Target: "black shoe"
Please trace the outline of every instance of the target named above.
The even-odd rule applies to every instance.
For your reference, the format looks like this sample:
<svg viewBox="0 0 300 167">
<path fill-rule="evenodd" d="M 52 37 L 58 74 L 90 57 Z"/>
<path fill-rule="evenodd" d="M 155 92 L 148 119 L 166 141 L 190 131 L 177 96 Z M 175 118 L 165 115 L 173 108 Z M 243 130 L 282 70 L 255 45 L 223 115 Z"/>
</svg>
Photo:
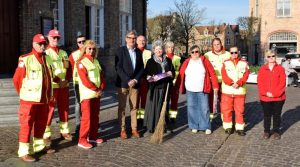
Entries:
<svg viewBox="0 0 300 167">
<path fill-rule="evenodd" d="M 237 134 L 240 136 L 245 136 L 247 134 L 243 131 L 245 130 L 236 130 Z"/>
<path fill-rule="evenodd" d="M 281 139 L 281 135 L 280 134 L 275 132 L 273 135 L 273 137 L 276 141 L 277 140 Z"/>
<path fill-rule="evenodd" d="M 229 129 L 225 129 L 225 134 L 233 134 L 233 132 L 232 128 L 227 128 Z"/>
<path fill-rule="evenodd" d="M 268 139 L 270 138 L 270 133 L 268 132 L 264 132 L 263 138 L 267 140 Z"/>
</svg>

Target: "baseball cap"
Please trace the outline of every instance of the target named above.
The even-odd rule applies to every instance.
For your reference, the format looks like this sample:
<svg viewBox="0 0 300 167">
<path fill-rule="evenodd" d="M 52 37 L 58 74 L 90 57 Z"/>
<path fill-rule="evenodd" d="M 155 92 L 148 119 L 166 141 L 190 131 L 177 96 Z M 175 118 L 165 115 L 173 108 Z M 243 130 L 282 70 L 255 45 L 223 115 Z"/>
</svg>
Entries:
<svg viewBox="0 0 300 167">
<path fill-rule="evenodd" d="M 48 36 L 53 37 L 60 37 L 60 34 L 58 30 L 54 29 L 52 30 L 50 30 L 48 34 Z"/>
<path fill-rule="evenodd" d="M 33 42 L 41 43 L 45 43 L 46 42 L 45 37 L 41 34 L 36 34 L 33 38 Z"/>
</svg>

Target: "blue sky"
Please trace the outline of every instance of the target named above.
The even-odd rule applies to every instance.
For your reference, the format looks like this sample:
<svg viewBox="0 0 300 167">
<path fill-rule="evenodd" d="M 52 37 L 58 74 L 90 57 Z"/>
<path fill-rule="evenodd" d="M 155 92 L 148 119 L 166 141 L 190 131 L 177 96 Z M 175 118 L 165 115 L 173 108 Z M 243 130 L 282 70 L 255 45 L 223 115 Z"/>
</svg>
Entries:
<svg viewBox="0 0 300 167">
<path fill-rule="evenodd" d="M 236 19 L 240 16 L 248 16 L 248 8 L 249 4 L 248 0 L 196 0 L 196 2 L 199 8 L 206 8 L 205 16 L 206 20 L 203 20 L 202 25 L 205 25 L 209 23 L 213 20 L 214 20 L 215 24 L 221 23 L 225 23 L 236 24 Z M 174 8 L 174 1 L 172 0 L 148 0 L 148 9 L 147 13 L 148 17 L 152 17 L 161 14 L 165 14 L 170 8 Z"/>
</svg>

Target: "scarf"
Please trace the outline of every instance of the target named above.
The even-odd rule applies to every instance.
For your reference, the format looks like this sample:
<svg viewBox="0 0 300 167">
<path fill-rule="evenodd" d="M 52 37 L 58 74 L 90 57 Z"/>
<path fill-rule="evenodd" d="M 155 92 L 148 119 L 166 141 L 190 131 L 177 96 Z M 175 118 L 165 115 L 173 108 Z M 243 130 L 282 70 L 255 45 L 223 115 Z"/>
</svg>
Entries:
<svg viewBox="0 0 300 167">
<path fill-rule="evenodd" d="M 166 72 L 165 71 L 165 68 L 167 64 L 167 62 L 166 55 L 162 55 L 162 61 L 160 61 L 160 60 L 155 54 L 153 57 L 154 61 L 160 65 L 162 69 L 162 73 Z"/>
</svg>

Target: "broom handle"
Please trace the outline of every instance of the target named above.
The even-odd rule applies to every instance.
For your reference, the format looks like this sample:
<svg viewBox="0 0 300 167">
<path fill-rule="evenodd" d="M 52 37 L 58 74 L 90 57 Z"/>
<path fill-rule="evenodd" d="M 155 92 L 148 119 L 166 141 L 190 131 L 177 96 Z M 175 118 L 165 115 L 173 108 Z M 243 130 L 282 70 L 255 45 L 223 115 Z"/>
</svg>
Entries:
<svg viewBox="0 0 300 167">
<path fill-rule="evenodd" d="M 167 90 L 166 90 L 164 102 L 167 102 L 167 99 L 169 87 L 169 82 L 167 85 Z"/>
</svg>

